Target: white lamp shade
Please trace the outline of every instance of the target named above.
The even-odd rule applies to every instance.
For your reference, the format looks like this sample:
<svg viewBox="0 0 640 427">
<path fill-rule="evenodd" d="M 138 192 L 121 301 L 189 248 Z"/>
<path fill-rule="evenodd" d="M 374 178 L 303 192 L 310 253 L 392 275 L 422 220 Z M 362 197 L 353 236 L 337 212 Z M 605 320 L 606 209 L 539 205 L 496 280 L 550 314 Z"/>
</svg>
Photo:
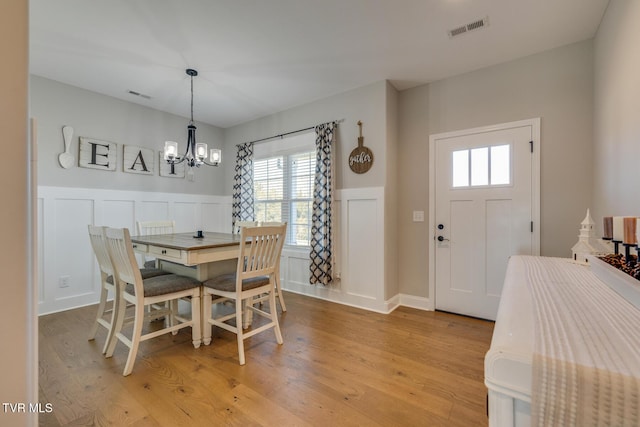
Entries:
<svg viewBox="0 0 640 427">
<path fill-rule="evenodd" d="M 199 161 L 200 160 L 205 160 L 207 157 L 207 144 L 205 143 L 196 143 L 196 152 L 195 154 Z"/>
<path fill-rule="evenodd" d="M 221 150 L 219 149 L 211 149 L 210 154 L 210 160 L 212 163 L 217 165 L 218 164 L 221 162 Z"/>
<path fill-rule="evenodd" d="M 165 141 L 164 154 L 164 159 L 167 160 L 172 160 L 178 157 L 178 144 L 177 142 L 169 141 Z"/>
</svg>

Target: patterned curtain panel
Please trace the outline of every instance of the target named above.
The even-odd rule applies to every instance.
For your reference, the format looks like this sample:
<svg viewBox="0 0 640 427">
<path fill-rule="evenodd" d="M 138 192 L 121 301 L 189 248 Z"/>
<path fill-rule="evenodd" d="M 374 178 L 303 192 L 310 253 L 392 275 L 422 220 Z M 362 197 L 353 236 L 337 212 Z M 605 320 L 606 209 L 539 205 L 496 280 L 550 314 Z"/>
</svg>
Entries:
<svg viewBox="0 0 640 427">
<path fill-rule="evenodd" d="M 316 284 L 328 285 L 333 281 L 332 268 L 333 261 L 332 238 L 332 158 L 332 149 L 337 125 L 336 121 L 319 125 L 315 128 L 316 134 L 316 165 L 314 185 L 310 261 L 310 284 Z"/>
<path fill-rule="evenodd" d="M 232 222 L 232 231 L 237 221 L 252 221 L 254 217 L 253 180 L 253 143 L 245 143 L 237 146 L 235 173 L 233 191 Z"/>
</svg>

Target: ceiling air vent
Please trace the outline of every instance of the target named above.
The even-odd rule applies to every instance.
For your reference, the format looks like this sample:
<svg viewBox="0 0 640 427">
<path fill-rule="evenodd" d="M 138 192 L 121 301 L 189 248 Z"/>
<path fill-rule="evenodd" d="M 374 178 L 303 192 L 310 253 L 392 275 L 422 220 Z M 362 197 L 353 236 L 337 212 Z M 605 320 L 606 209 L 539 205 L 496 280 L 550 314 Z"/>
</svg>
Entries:
<svg viewBox="0 0 640 427">
<path fill-rule="evenodd" d="M 143 94 L 140 93 L 135 91 L 129 90 L 126 92 L 132 95 L 141 97 L 147 99 L 151 100 L 151 96 Z"/>
<path fill-rule="evenodd" d="M 489 21 L 488 17 L 486 17 L 481 19 L 474 21 L 468 24 L 457 27 L 448 31 L 448 34 L 450 38 L 461 35 L 465 33 L 480 29 L 489 26 Z"/>
</svg>

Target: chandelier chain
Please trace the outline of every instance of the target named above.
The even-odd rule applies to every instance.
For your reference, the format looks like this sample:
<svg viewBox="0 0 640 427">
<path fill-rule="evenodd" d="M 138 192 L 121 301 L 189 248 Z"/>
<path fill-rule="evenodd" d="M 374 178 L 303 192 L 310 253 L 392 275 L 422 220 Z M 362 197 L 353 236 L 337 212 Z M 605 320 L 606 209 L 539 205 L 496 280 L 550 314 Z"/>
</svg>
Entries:
<svg viewBox="0 0 640 427">
<path fill-rule="evenodd" d="M 190 124 L 192 124 L 194 123 L 193 118 L 193 75 L 190 76 L 191 84 L 191 102 L 190 106 L 191 112 Z"/>
</svg>

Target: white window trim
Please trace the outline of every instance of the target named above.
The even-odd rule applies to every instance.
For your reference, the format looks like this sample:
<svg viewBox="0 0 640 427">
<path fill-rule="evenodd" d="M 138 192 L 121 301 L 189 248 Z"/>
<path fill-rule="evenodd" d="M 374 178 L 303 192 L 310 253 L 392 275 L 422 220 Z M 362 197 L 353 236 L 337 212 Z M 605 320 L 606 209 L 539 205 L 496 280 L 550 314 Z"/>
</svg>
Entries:
<svg viewBox="0 0 640 427">
<path fill-rule="evenodd" d="M 297 154 L 309 152 L 315 152 L 315 133 L 313 130 L 308 132 L 300 133 L 275 140 L 261 143 L 254 146 L 254 162 L 272 157 L 283 156 L 291 156 Z M 287 184 L 283 190 L 283 200 L 291 201 L 291 175 L 292 171 L 287 162 L 284 162 L 285 174 L 283 174 L 283 178 Z M 306 250 L 311 245 L 300 245 L 292 244 L 290 238 L 291 229 L 287 229 L 287 240 L 284 245 L 291 250 Z M 271 202 L 277 203 L 283 201 L 279 200 L 265 200 L 258 203 Z M 291 210 L 289 206 L 288 212 L 289 216 L 288 224 L 291 224 Z M 310 202 L 313 200 L 313 194 L 311 194 Z M 257 203 L 254 196 L 254 205 Z M 313 212 L 309 212 L 310 218 Z M 308 226 L 311 227 L 311 221 Z"/>
</svg>

